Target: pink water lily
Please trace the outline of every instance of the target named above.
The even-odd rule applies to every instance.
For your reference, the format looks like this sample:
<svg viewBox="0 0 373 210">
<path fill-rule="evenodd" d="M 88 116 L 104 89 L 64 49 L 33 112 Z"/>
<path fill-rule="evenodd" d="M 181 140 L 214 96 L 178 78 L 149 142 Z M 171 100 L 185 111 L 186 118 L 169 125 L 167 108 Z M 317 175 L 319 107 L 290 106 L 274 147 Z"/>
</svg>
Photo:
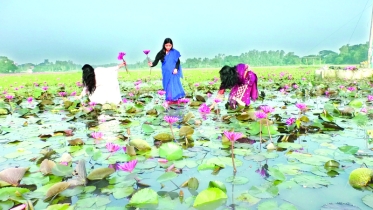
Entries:
<svg viewBox="0 0 373 210">
<path fill-rule="evenodd" d="M 60 97 L 64 97 L 68 94 L 65 92 L 60 92 L 58 93 Z"/>
<path fill-rule="evenodd" d="M 185 103 L 186 104 L 190 102 L 190 99 L 186 98 L 183 98 L 179 99 L 180 104 L 181 103 Z"/>
<path fill-rule="evenodd" d="M 220 103 L 222 100 L 218 98 L 215 98 L 214 101 L 216 103 Z"/>
<path fill-rule="evenodd" d="M 127 54 L 124 52 L 119 52 L 118 56 L 118 60 L 123 60 L 123 57 Z"/>
<path fill-rule="evenodd" d="M 373 95 L 368 95 L 367 98 L 368 96 L 368 101 L 373 101 Z"/>
<path fill-rule="evenodd" d="M 14 97 L 13 95 L 6 95 L 5 98 L 9 100 L 9 101 L 15 98 Z"/>
<path fill-rule="evenodd" d="M 351 91 L 351 92 L 356 90 L 357 89 L 353 86 L 349 87 L 348 86 L 347 90 Z"/>
<path fill-rule="evenodd" d="M 173 124 L 178 121 L 179 121 L 179 118 L 170 116 L 165 116 L 164 119 L 167 123 L 172 124 Z"/>
<path fill-rule="evenodd" d="M 291 125 L 295 123 L 296 119 L 294 118 L 289 118 L 286 120 L 286 124 L 290 126 Z"/>
<path fill-rule="evenodd" d="M 157 91 L 158 95 L 162 96 L 165 95 L 166 91 L 160 90 Z"/>
<path fill-rule="evenodd" d="M 270 113 L 272 113 L 274 110 L 275 109 L 269 106 L 262 106 L 260 107 L 263 112 L 267 114 Z"/>
<path fill-rule="evenodd" d="M 295 83 L 293 86 L 294 89 L 297 89 L 298 87 L 297 83 L 296 85 Z"/>
<path fill-rule="evenodd" d="M 264 119 L 267 118 L 267 114 L 265 112 L 261 111 L 259 111 L 255 112 L 255 114 L 256 118 L 260 119 Z"/>
<path fill-rule="evenodd" d="M 205 103 L 203 103 L 199 108 L 199 112 L 202 114 L 209 114 L 211 111 L 210 107 Z"/>
<path fill-rule="evenodd" d="M 106 149 L 107 148 L 109 152 L 113 153 L 118 151 L 120 148 L 120 146 L 116 144 L 114 144 L 110 142 L 109 141 L 106 145 Z"/>
<path fill-rule="evenodd" d="M 158 161 L 158 162 L 163 163 L 167 163 L 169 161 L 166 159 L 159 158 Z"/>
<path fill-rule="evenodd" d="M 234 142 L 243 137 L 243 134 L 238 132 L 233 132 L 225 131 L 223 132 L 224 134 L 228 139 L 231 143 L 231 154 L 233 169 L 234 175 L 237 172 L 234 159 Z"/>
<path fill-rule="evenodd" d="M 148 55 L 150 51 L 151 50 L 143 50 L 144 54 Z"/>
<path fill-rule="evenodd" d="M 68 162 L 63 161 L 59 163 L 61 164 L 60 165 L 68 166 Z"/>
<path fill-rule="evenodd" d="M 23 205 L 19 205 L 10 209 L 11 210 L 23 210 L 28 206 L 25 204 L 21 204 Z"/>
<path fill-rule="evenodd" d="M 117 165 L 117 168 L 120 170 L 124 171 L 129 172 L 131 173 L 134 169 L 136 166 L 138 161 L 137 160 L 134 160 L 130 161 L 126 163 L 122 163 Z"/>
<path fill-rule="evenodd" d="M 234 142 L 239 139 L 242 138 L 243 134 L 238 132 L 233 132 L 225 131 L 223 132 L 226 137 L 232 142 Z"/>
<path fill-rule="evenodd" d="M 296 106 L 297 108 L 303 111 L 307 109 L 307 105 L 303 103 L 297 103 Z"/>
<path fill-rule="evenodd" d="M 89 106 L 93 107 L 97 105 L 97 103 L 92 101 L 90 103 L 89 101 Z"/>
<path fill-rule="evenodd" d="M 31 103 L 33 101 L 33 97 L 28 97 L 27 100 L 28 103 Z"/>
<path fill-rule="evenodd" d="M 122 147 L 122 148 L 125 153 L 127 152 L 125 151 L 127 151 L 125 146 Z"/>
<path fill-rule="evenodd" d="M 91 137 L 95 139 L 102 139 L 103 135 L 103 133 L 101 132 L 93 132 L 92 134 L 91 132 Z"/>
<path fill-rule="evenodd" d="M 76 91 L 74 91 L 69 95 L 72 96 L 76 96 Z"/>
<path fill-rule="evenodd" d="M 48 90 L 48 86 L 44 86 L 43 85 L 42 90 L 47 91 Z"/>
</svg>

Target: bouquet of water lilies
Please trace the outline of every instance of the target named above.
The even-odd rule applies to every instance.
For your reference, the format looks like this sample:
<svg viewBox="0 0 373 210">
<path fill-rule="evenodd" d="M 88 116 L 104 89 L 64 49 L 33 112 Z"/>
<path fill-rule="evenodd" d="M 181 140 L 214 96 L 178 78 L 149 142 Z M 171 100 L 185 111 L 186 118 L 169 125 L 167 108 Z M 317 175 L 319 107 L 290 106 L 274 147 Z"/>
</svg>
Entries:
<svg viewBox="0 0 373 210">
<path fill-rule="evenodd" d="M 352 65 L 353 66 L 347 66 L 342 69 L 347 70 L 355 71 L 359 69 L 357 67 Z"/>
<path fill-rule="evenodd" d="M 124 56 L 127 54 L 124 52 L 119 52 L 118 56 L 118 60 L 123 60 L 125 63 Z M 127 65 L 125 65 L 126 72 L 129 73 L 128 70 Z"/>
</svg>

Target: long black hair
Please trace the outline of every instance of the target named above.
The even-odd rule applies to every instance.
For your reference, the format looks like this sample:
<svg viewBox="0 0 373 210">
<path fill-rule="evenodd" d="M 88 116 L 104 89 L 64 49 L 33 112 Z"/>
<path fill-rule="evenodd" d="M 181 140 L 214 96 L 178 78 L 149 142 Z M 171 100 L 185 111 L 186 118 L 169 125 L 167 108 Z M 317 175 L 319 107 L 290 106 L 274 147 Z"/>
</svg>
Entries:
<svg viewBox="0 0 373 210">
<path fill-rule="evenodd" d="M 221 85 L 220 88 L 223 89 L 230 89 L 235 85 L 240 83 L 239 77 L 238 73 L 236 69 L 236 66 L 232 67 L 225 65 L 219 72 L 221 81 Z"/>
<path fill-rule="evenodd" d="M 173 47 L 173 42 L 171 38 L 166 38 L 163 43 L 162 48 L 159 53 L 161 54 L 161 58 L 160 59 L 163 63 L 164 59 L 165 55 L 166 55 L 166 51 L 165 44 L 170 44 L 172 45 L 171 50 Z"/>
<path fill-rule="evenodd" d="M 82 68 L 83 73 L 82 76 L 82 81 L 83 85 L 87 88 L 89 95 L 93 94 L 96 88 L 96 83 L 94 69 L 91 65 L 87 64 L 85 64 Z"/>
</svg>

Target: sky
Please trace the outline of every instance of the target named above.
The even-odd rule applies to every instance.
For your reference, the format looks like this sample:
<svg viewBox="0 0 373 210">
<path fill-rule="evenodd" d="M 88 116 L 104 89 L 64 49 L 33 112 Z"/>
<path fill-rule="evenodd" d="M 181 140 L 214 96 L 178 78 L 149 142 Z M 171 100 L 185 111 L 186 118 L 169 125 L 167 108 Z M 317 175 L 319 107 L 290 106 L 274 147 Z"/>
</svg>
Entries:
<svg viewBox="0 0 373 210">
<path fill-rule="evenodd" d="M 182 61 L 188 58 L 201 57 L 207 57 L 211 58 L 218 54 L 237 55 L 250 50 L 284 50 L 301 56 L 316 54 L 321 50 L 328 49 L 338 52 L 339 47 L 346 44 L 365 44 L 369 39 L 372 4 L 371 0 L 235 0 L 190 0 L 186 1 L 166 0 L 157 1 L 151 0 L 113 0 L 107 1 L 89 0 L 66 0 L 62 1 L 42 0 L 0 0 L 0 56 L 6 56 L 19 64 L 30 62 L 35 64 L 42 63 L 46 58 L 50 61 L 61 60 L 71 60 L 76 63 L 82 64 L 87 63 L 95 65 L 118 62 L 117 57 L 119 51 L 127 52 L 125 58 L 128 63 L 134 63 L 146 59 L 142 51 L 147 49 L 151 51 L 149 55 L 152 60 L 162 46 L 164 39 L 168 37 L 174 41 L 174 48 L 180 51 Z"/>
</svg>

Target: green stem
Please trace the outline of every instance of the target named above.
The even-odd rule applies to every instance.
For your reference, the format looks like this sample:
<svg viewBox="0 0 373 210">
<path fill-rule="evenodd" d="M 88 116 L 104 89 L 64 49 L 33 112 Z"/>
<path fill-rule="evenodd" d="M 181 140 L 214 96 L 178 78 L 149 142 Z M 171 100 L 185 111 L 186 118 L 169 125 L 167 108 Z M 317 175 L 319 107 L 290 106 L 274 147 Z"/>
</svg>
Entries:
<svg viewBox="0 0 373 210">
<path fill-rule="evenodd" d="M 232 140 L 231 145 L 231 152 L 232 162 L 234 174 L 237 172 L 234 160 L 234 143 Z"/>
<path fill-rule="evenodd" d="M 174 141 L 175 139 L 175 138 L 172 127 L 172 124 L 170 122 L 169 126 L 170 124 L 170 128 Z"/>
<path fill-rule="evenodd" d="M 260 134 L 259 132 L 260 136 L 260 150 L 261 152 L 262 140 L 262 124 L 260 120 L 259 119 L 260 127 Z"/>
</svg>

